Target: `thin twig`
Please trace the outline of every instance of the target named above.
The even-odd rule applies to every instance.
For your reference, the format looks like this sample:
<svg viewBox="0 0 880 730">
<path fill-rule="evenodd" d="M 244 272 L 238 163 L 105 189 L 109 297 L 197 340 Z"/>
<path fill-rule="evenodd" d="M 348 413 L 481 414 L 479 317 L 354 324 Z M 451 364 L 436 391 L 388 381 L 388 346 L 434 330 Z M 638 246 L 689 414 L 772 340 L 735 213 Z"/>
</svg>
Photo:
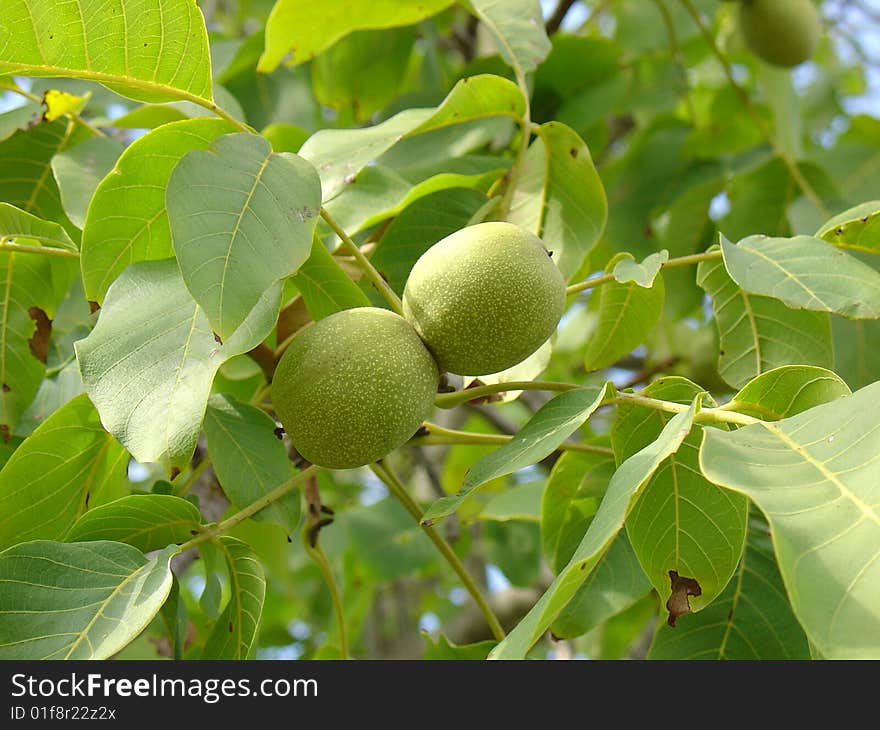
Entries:
<svg viewBox="0 0 880 730">
<path fill-rule="evenodd" d="M 345 232 L 326 210 L 322 207 L 320 213 L 322 217 L 336 234 L 356 260 L 366 276 L 367 276 L 395 313 L 402 315 L 403 311 L 401 301 L 397 295 L 356 244 Z"/>
<path fill-rule="evenodd" d="M 435 545 L 458 576 L 466 589 L 478 606 L 491 630 L 494 637 L 499 641 L 504 639 L 505 633 L 487 600 L 452 548 L 434 528 L 422 524 L 423 513 L 394 472 L 381 461 L 371 465 L 372 471 L 378 476 L 416 521 Z"/>
</svg>

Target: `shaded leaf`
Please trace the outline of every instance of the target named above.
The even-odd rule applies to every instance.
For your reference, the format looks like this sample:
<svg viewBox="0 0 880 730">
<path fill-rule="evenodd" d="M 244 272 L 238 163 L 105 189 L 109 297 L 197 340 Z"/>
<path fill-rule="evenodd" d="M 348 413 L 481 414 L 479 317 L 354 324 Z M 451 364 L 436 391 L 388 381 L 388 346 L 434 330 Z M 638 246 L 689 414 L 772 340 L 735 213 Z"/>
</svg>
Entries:
<svg viewBox="0 0 880 730">
<path fill-rule="evenodd" d="M 51 167 L 60 191 L 62 207 L 69 218 L 80 230 L 84 227 L 88 206 L 95 191 L 101 181 L 113 168 L 124 149 L 121 143 L 111 137 L 95 137 L 84 141 L 57 154 L 51 159 Z"/>
<path fill-rule="evenodd" d="M 128 455 L 124 448 L 101 427 L 98 414 L 85 394 L 75 398 L 57 411 L 33 432 L 15 452 L 0 472 L 0 548 L 35 539 L 63 539 L 74 523 L 88 508 L 119 497 L 127 485 L 126 474 Z"/>
<path fill-rule="evenodd" d="M 700 406 L 702 396 L 698 396 L 688 410 L 673 417 L 666 426 L 658 439 L 622 464 L 614 474 L 598 510 L 580 544 L 569 562 L 529 612 L 490 655 L 490 658 L 501 659 L 523 658 L 529 650 L 571 600 L 596 566 L 622 528 L 627 515 L 650 477 L 663 461 L 677 450 L 690 431 L 695 416 Z"/>
<path fill-rule="evenodd" d="M 116 436 L 139 462 L 159 462 L 167 469 L 186 466 L 194 450 L 215 373 L 223 362 L 254 347 L 266 337 L 276 322 L 280 300 L 280 286 L 276 286 L 267 293 L 238 330 L 221 345 L 217 342 L 207 319 L 186 288 L 175 260 L 141 262 L 127 268 L 109 289 L 96 326 L 87 338 L 76 343 L 76 350 L 84 385 L 98 410 L 105 428 Z"/>
<path fill-rule="evenodd" d="M 695 425 L 673 455 L 656 469 L 626 519 L 626 530 L 633 548 L 645 572 L 664 602 L 670 601 L 670 621 L 674 622 L 676 615 L 691 610 L 699 611 L 717 597 L 734 574 L 743 550 L 747 528 L 748 500 L 741 495 L 719 488 L 704 477 L 699 468 L 699 451 L 703 428 Z M 651 444 L 661 433 L 671 418 L 670 414 L 636 405 L 621 404 L 612 431 L 612 442 L 618 462 L 622 462 Z M 703 389 L 682 377 L 666 377 L 653 382 L 639 393 L 645 396 L 678 403 L 689 403 Z M 679 577 L 671 580 L 673 571 Z"/>
<path fill-rule="evenodd" d="M 872 320 L 852 320 L 836 317 L 832 321 L 832 328 L 834 347 L 834 370 L 843 377 L 851 388 L 858 389 L 880 379 L 880 349 L 874 344 L 880 340 L 880 321 Z"/>
<path fill-rule="evenodd" d="M 475 190 L 460 188 L 452 188 L 433 193 L 417 200 L 406 207 L 393 219 L 378 244 L 371 258 L 371 262 L 386 278 L 393 289 L 401 296 L 411 268 L 419 257 L 433 245 L 448 235 L 466 226 L 472 217 L 486 201 L 486 196 Z"/>
<path fill-rule="evenodd" d="M 13 73 L 18 75 L 81 78 L 100 82 L 117 93 L 143 101 L 167 101 L 187 95 L 211 101 L 211 69 L 204 20 L 197 6 L 187 0 L 146 0 L 135 5 L 119 0 L 96 4 L 69 3 L 60 5 L 53 0 L 9 0 L 0 27 L 0 36 L 8 39 L 0 48 L 0 73 Z"/>
<path fill-rule="evenodd" d="M 293 274 L 309 256 L 314 229 L 320 210 L 320 180 L 311 165 L 291 153 L 272 153 L 270 143 L 260 136 L 242 133 L 223 136 L 215 140 L 204 150 L 189 151 L 175 166 L 166 188 L 166 204 L 173 245 L 184 281 L 216 332 L 225 339 L 240 326 L 266 291 L 277 281 Z"/>
<path fill-rule="evenodd" d="M 657 276 L 651 288 L 647 289 L 633 282 L 622 284 L 615 281 L 604 284 L 591 293 L 587 310 L 596 317 L 596 324 L 588 339 L 584 355 L 584 366 L 589 371 L 600 370 L 611 365 L 640 345 L 657 322 L 662 311 L 665 292 L 662 276 Z M 612 271 L 622 260 L 634 258 L 630 255 L 622 253 L 613 258 L 606 267 Z"/>
<path fill-rule="evenodd" d="M 80 517 L 65 535 L 65 542 L 80 542 L 106 540 L 128 544 L 145 553 L 160 549 L 173 543 L 180 544 L 191 538 L 201 525 L 201 516 L 196 506 L 187 500 L 170 495 L 145 494 L 126 496 L 91 509 Z"/>
<path fill-rule="evenodd" d="M 317 321 L 336 312 L 346 309 L 370 305 L 370 300 L 364 292 L 349 276 L 325 247 L 319 237 L 315 235 L 309 257 L 301 266 L 292 280 L 296 285 L 313 320 Z"/>
<path fill-rule="evenodd" d="M 456 84 L 441 104 L 435 108 L 408 109 L 375 126 L 353 130 L 341 129 L 328 129 L 319 131 L 307 140 L 300 150 L 300 155 L 313 164 L 321 177 L 323 201 L 327 201 L 337 196 L 353 183 L 359 171 L 403 139 L 470 120 L 501 116 L 519 118 L 524 111 L 524 98 L 516 85 L 501 77 L 490 75 L 479 75 L 463 79 Z"/>
<path fill-rule="evenodd" d="M 773 298 L 751 294 L 740 288 L 729 276 L 721 260 L 702 261 L 697 268 L 697 284 L 711 296 L 720 342 L 718 369 L 723 379 L 734 387 L 742 387 L 757 375 L 785 365 L 802 364 L 820 367 L 831 367 L 833 358 L 830 317 L 824 313 L 790 309 L 783 303 Z"/>
<path fill-rule="evenodd" d="M 870 201 L 851 208 L 827 221 L 816 233 L 816 237 L 840 247 L 864 251 L 875 254 L 880 253 L 880 201 Z"/>
<path fill-rule="evenodd" d="M 877 462 L 880 451 L 880 426 L 876 406 L 880 391 L 878 382 L 847 396 L 774 423 L 764 422 L 729 432 L 706 429 L 700 456 L 701 471 L 713 482 L 748 495 L 769 519 L 779 566 L 793 609 L 811 640 L 827 658 L 868 658 L 880 654 L 880 515 L 877 496 Z"/>
<path fill-rule="evenodd" d="M 54 222 L 43 220 L 32 214 L 7 203 L 0 203 L 0 242 L 11 241 L 24 245 L 29 245 L 33 244 L 73 251 L 77 250 L 76 246 L 62 226 Z"/>
<path fill-rule="evenodd" d="M 715 601 L 700 612 L 682 619 L 674 629 L 665 625 L 659 626 L 647 658 L 660 660 L 681 659 L 733 660 L 782 659 L 810 659 L 806 637 L 792 612 L 773 553 L 770 538 L 765 525 L 753 520 L 749 529 L 745 552 L 735 575 L 725 590 Z"/>
<path fill-rule="evenodd" d="M 540 127 L 537 138 L 527 152 L 519 181 L 513 196 L 508 220 L 532 231 L 542 239 L 566 279 L 570 279 L 580 268 L 585 257 L 601 237 L 607 219 L 608 207 L 604 189 L 595 168 L 588 148 L 574 130 L 558 122 L 548 122 Z"/>
<path fill-rule="evenodd" d="M 850 394 L 850 389 L 838 375 L 826 369 L 808 366 L 791 365 L 778 368 L 762 374 L 751 381 L 732 398 L 728 406 L 739 412 L 765 420 L 777 420 L 794 415 L 810 408 Z"/>
<path fill-rule="evenodd" d="M 641 567 L 625 533 L 621 533 L 613 541 L 592 572 L 551 626 L 551 633 L 558 638 L 573 638 L 581 635 L 600 625 L 613 616 L 632 606 L 650 591 L 651 584 Z"/>
<path fill-rule="evenodd" d="M 422 519 L 422 524 L 431 524 L 455 512 L 461 504 L 475 489 L 489 481 L 540 461 L 551 453 L 583 424 L 611 393 L 611 385 L 600 388 L 584 388 L 561 393 L 544 405 L 510 441 L 478 461 L 468 473 L 459 492 L 452 496 L 440 498 L 429 507 Z"/>
<path fill-rule="evenodd" d="M 40 218 L 60 223 L 70 235 L 75 235 L 75 229 L 63 211 L 59 190 L 50 168 L 52 157 L 91 134 L 66 119 L 61 119 L 54 122 L 40 123 L 26 129 L 19 130 L 0 143 L 0 199 Z"/>
<path fill-rule="evenodd" d="M 168 258 L 174 255 L 166 209 L 165 190 L 174 167 L 187 152 L 206 148 L 217 137 L 234 131 L 230 123 L 217 119 L 195 119 L 167 124 L 139 138 L 124 151 L 113 169 L 97 187 L 87 213 L 83 233 L 81 265 L 86 297 L 101 304 L 109 286 L 128 265 L 138 261 Z"/>
<path fill-rule="evenodd" d="M 751 236 L 734 244 L 722 237 L 721 245 L 725 266 L 732 279 L 744 290 L 779 299 L 791 308 L 836 313 L 852 319 L 880 319 L 880 273 L 839 249 L 811 236 L 798 236 L 791 238 L 768 238 L 764 236 Z"/>
<path fill-rule="evenodd" d="M 487 28 L 501 56 L 508 64 L 524 73 L 534 70 L 544 59 L 550 51 L 551 45 L 544 28 L 544 24 L 540 3 L 536 0 L 466 0 L 466 4 Z"/>
<path fill-rule="evenodd" d="M 276 424 L 266 413 L 250 405 L 238 403 L 228 395 L 216 394 L 209 401 L 204 427 L 209 455 L 220 484 L 234 506 L 238 509 L 244 508 L 293 477 L 294 470 L 284 445 L 275 434 Z M 254 519 L 272 522 L 281 526 L 290 536 L 299 523 L 301 497 L 299 491 L 295 491 L 255 514 Z"/>
<path fill-rule="evenodd" d="M 471 660 L 478 661 L 485 660 L 491 650 L 498 642 L 490 640 L 461 645 L 454 644 L 447 639 L 445 635 L 441 634 L 435 639 L 423 632 L 423 636 L 427 644 L 422 658 L 428 660 Z"/>
<path fill-rule="evenodd" d="M 542 497 L 541 514 L 542 539 L 545 556 L 553 572 L 560 572 L 571 558 L 597 509 L 616 467 L 613 452 L 605 453 L 564 452 L 554 465 Z"/>
<path fill-rule="evenodd" d="M 298 64 L 312 59 L 339 39 L 357 29 L 388 28 L 414 24 L 443 10 L 452 4 L 452 0 L 422 0 L 418 2 L 395 0 L 373 0 L 369 3 L 353 5 L 343 0 L 329 0 L 319 5 L 311 5 L 293 0 L 277 0 L 266 24 L 266 48 L 259 60 L 258 71 L 264 73 L 272 71 L 289 56 L 289 63 Z"/>
<path fill-rule="evenodd" d="M 0 553 L 0 579 L 6 586 L 0 594 L 0 659 L 107 659 L 124 647 L 142 631 L 159 611 L 170 591 L 172 580 L 170 560 L 177 551 L 177 546 L 170 546 L 149 560 L 133 547 L 119 543 L 107 542 L 65 543 L 37 540 L 16 545 Z"/>
<path fill-rule="evenodd" d="M 201 658 L 206 659 L 243 660 L 250 658 L 255 643 L 265 597 L 266 581 L 263 568 L 252 549 L 242 541 L 228 536 L 222 536 L 214 543 L 226 559 L 230 582 L 230 596 L 227 604 L 206 641 Z"/>
</svg>

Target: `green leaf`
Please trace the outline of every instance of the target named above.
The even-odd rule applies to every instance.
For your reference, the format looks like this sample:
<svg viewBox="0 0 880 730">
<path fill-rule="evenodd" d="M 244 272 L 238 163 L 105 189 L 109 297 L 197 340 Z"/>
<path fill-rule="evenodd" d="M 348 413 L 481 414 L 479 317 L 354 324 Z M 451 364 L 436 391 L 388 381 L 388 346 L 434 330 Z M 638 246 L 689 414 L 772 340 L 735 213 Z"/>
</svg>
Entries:
<svg viewBox="0 0 880 730">
<path fill-rule="evenodd" d="M 650 591 L 651 585 L 636 556 L 625 533 L 621 533 L 613 541 L 590 575 L 552 625 L 551 630 L 554 636 L 560 638 L 573 638 L 582 635 L 600 625 L 613 616 L 629 608 Z"/>
<path fill-rule="evenodd" d="M 700 455 L 701 470 L 712 482 L 747 494 L 769 519 L 777 559 L 792 607 L 810 639 L 827 658 L 870 658 L 880 654 L 880 515 L 877 498 L 877 455 L 880 451 L 880 428 L 876 406 L 880 392 L 880 382 L 849 395 L 775 423 L 764 422 L 728 432 L 707 428 Z"/>
<path fill-rule="evenodd" d="M 531 587 L 539 577 L 541 567 L 540 528 L 536 521 L 489 521 L 484 524 L 485 553 L 487 562 L 497 567 L 512 585 L 523 588 Z"/>
<path fill-rule="evenodd" d="M 412 516 L 394 499 L 389 498 L 369 505 L 359 505 L 338 516 L 337 523 L 342 528 L 347 539 L 346 543 L 372 579 L 378 582 L 388 581 L 405 576 L 411 576 L 434 561 L 437 553 L 424 531 L 414 522 Z"/>
<path fill-rule="evenodd" d="M 610 452 L 606 454 L 598 453 L 565 452 L 554 465 L 543 494 L 541 510 L 541 525 L 544 554 L 552 570 L 557 573 L 563 570 L 571 558 L 598 508 L 602 498 L 615 470 L 614 454 Z"/>
<path fill-rule="evenodd" d="M 27 437 L 51 415 L 72 399 L 84 392 L 80 374 L 76 363 L 71 361 L 52 377 L 43 378 L 36 396 L 22 415 L 14 431 L 15 436 Z"/>
<path fill-rule="evenodd" d="M 699 451 L 702 435 L 702 427 L 694 427 L 675 453 L 655 471 L 626 519 L 627 534 L 642 567 L 665 604 L 670 595 L 670 570 L 697 581 L 702 593 L 689 599 L 690 610 L 698 611 L 708 605 L 721 593 L 736 570 L 744 547 L 748 516 L 748 500 L 741 495 L 716 487 L 703 476 L 699 469 Z M 671 418 L 669 414 L 640 406 L 624 404 L 620 407 L 611 435 L 617 461 L 621 462 L 650 445 L 660 434 Z M 647 397 L 687 404 L 702 390 L 699 386 L 681 377 L 667 377 L 655 381 L 639 392 Z"/>
<path fill-rule="evenodd" d="M 525 658 L 528 651 L 558 616 L 589 576 L 622 528 L 627 515 L 638 499 L 643 488 L 660 464 L 677 450 L 690 431 L 694 418 L 700 407 L 702 398 L 699 394 L 689 409 L 673 417 L 666 426 L 658 439 L 622 464 L 614 474 L 598 510 L 580 544 L 569 562 L 530 611 L 489 656 L 495 659 Z"/>
<path fill-rule="evenodd" d="M 711 296 L 714 315 L 720 338 L 719 373 L 726 382 L 735 387 L 741 387 L 757 375 L 785 365 L 802 364 L 820 367 L 831 367 L 834 355 L 832 346 L 830 318 L 827 314 L 791 309 L 777 299 L 750 294 L 739 287 L 728 274 L 721 260 L 702 261 L 697 268 L 697 284 Z"/>
<path fill-rule="evenodd" d="M 662 276 L 657 276 L 651 288 L 647 289 L 633 282 L 623 283 L 609 282 L 598 287 L 590 295 L 588 310 L 595 318 L 596 324 L 588 339 L 584 355 L 584 366 L 589 371 L 600 370 L 611 365 L 640 345 L 657 322 L 662 311 L 665 292 Z M 634 258 L 630 255 L 623 253 L 613 258 L 606 268 L 612 272 L 622 260 Z"/>
<path fill-rule="evenodd" d="M 0 251 L 0 437 L 7 439 L 16 429 L 19 420 L 37 394 L 44 376 L 50 347 L 51 323 L 56 307 L 69 287 L 72 260 L 49 257 L 27 252 Z M 19 233 L 39 237 L 43 240 L 56 239 L 60 246 L 68 246 L 70 242 L 60 227 L 35 218 L 11 206 L 0 204 L 0 240 Z M 27 238 L 17 242 L 22 244 L 39 243 L 38 238 Z"/>
<path fill-rule="evenodd" d="M 6 586 L 0 594 L 0 659 L 107 659 L 124 647 L 142 631 L 159 611 L 170 591 L 172 580 L 170 560 L 178 551 L 177 546 L 170 546 L 149 560 L 131 546 L 110 542 L 62 543 L 39 540 L 13 546 L 0 554 L 0 581 Z"/>
<path fill-rule="evenodd" d="M 313 320 L 317 321 L 336 312 L 346 309 L 370 305 L 370 300 L 360 287 L 351 279 L 325 247 L 319 237 L 315 235 L 309 257 L 300 267 L 297 273 L 292 279 L 299 291 Z"/>
<path fill-rule="evenodd" d="M 266 337 L 276 322 L 280 300 L 280 285 L 269 291 L 238 330 L 221 345 L 216 340 L 206 317 L 186 289 L 175 260 L 139 262 L 125 270 L 109 289 L 96 326 L 87 338 L 76 343 L 76 351 L 84 384 L 99 412 L 104 426 L 120 440 L 139 462 L 160 462 L 167 469 L 184 467 L 193 453 L 215 373 L 222 363 L 236 355 L 249 351 Z"/>
<path fill-rule="evenodd" d="M 834 368 L 846 381 L 851 388 L 857 389 L 880 379 L 880 349 L 873 344 L 880 341 L 880 321 L 872 320 L 851 320 L 835 317 L 832 321 L 832 329 L 834 341 Z"/>
<path fill-rule="evenodd" d="M 122 129 L 155 129 L 163 125 L 179 121 L 190 119 L 191 117 L 174 104 L 146 104 L 137 107 L 112 121 L 113 126 Z"/>
<path fill-rule="evenodd" d="M 398 97 L 408 72 L 417 32 L 414 27 L 357 31 L 340 40 L 317 57 L 311 65 L 312 87 L 316 98 L 322 105 L 350 114 L 355 121 L 363 122 Z"/>
<path fill-rule="evenodd" d="M 543 482 L 535 482 L 521 485 L 502 492 L 490 500 L 485 506 L 479 516 L 481 520 L 505 522 L 514 520 L 530 522 L 539 522 L 541 517 L 541 510 L 542 498 L 545 486 Z"/>
<path fill-rule="evenodd" d="M 465 4 L 480 20 L 487 28 L 497 49 L 506 63 L 523 73 L 534 70 L 544 59 L 551 50 L 551 45 L 544 28 L 544 23 L 539 0 L 466 0 Z"/>
<path fill-rule="evenodd" d="M 293 0 L 277 0 L 266 25 L 266 46 L 257 68 L 260 73 L 272 72 L 290 53 L 289 64 L 299 64 L 311 59 L 340 39 L 355 30 L 397 27 L 414 24 L 443 10 L 452 4 L 452 0 L 373 0 L 369 3 L 353 5 L 342 0 L 330 0 L 320 5 L 311 5 Z"/>
<path fill-rule="evenodd" d="M 622 258 L 614 267 L 612 274 L 618 283 L 623 283 L 633 282 L 644 288 L 651 288 L 656 277 L 663 265 L 668 261 L 669 253 L 665 249 L 657 253 L 649 255 L 640 263 L 632 259 Z"/>
<path fill-rule="evenodd" d="M 764 236 L 750 236 L 735 245 L 722 236 L 721 243 L 725 266 L 732 279 L 743 289 L 749 292 L 777 298 L 791 308 L 836 313 L 852 319 L 880 319 L 880 273 L 839 249 L 811 236 L 798 236 L 791 238 L 768 238 Z"/>
<path fill-rule="evenodd" d="M 128 544 L 145 553 L 160 549 L 173 543 L 180 544 L 191 538 L 201 525 L 201 516 L 195 505 L 184 499 L 170 495 L 145 494 L 127 496 L 91 509 L 77 520 L 65 537 L 65 542 L 81 542 L 105 540 Z"/>
<path fill-rule="evenodd" d="M 125 483 L 128 455 L 123 447 L 102 428 L 97 413 L 86 395 L 80 395 L 58 410 L 31 434 L 12 456 L 0 472 L 0 548 L 33 539 L 61 539 L 87 508 L 114 499 L 120 495 L 121 482 Z"/>
<path fill-rule="evenodd" d="M 709 606 L 699 613 L 682 617 L 675 628 L 661 623 L 655 635 L 647 658 L 658 660 L 805 660 L 810 658 L 807 640 L 791 609 L 773 553 L 769 534 L 763 522 L 753 520 L 750 525 L 744 554 L 736 573 L 723 593 Z"/>
<path fill-rule="evenodd" d="M 321 177 L 323 202 L 337 196 L 354 183 L 361 170 L 400 141 L 434 130 L 476 119 L 503 116 L 518 119 L 524 112 L 524 100 L 521 92 L 515 84 L 501 77 L 490 75 L 481 75 L 461 79 L 438 107 L 408 109 L 375 126 L 358 129 L 325 129 L 314 134 L 301 148 L 300 155 L 313 164 Z"/>
<path fill-rule="evenodd" d="M 165 125 L 139 138 L 123 152 L 113 169 L 99 185 L 95 192 L 86 217 L 83 233 L 81 266 L 87 299 L 102 303 L 109 286 L 128 265 L 137 261 L 163 259 L 174 255 L 166 208 L 165 191 L 173 169 L 184 155 L 193 150 L 206 148 L 215 138 L 233 131 L 230 123 L 217 119 L 195 119 Z"/>
<path fill-rule="evenodd" d="M 174 248 L 184 281 L 216 332 L 225 339 L 238 329 L 265 292 L 277 281 L 293 274 L 309 256 L 314 229 L 320 210 L 320 180 L 311 165 L 291 153 L 272 153 L 269 141 L 257 135 L 240 133 L 223 136 L 213 141 L 207 149 L 190 151 L 180 161 L 171 174 L 166 191 L 166 205 Z"/>
<path fill-rule="evenodd" d="M 423 516 L 422 524 L 432 524 L 456 511 L 464 500 L 478 487 L 495 478 L 506 475 L 537 462 L 549 455 L 584 423 L 611 393 L 611 386 L 607 385 L 601 388 L 589 387 L 561 393 L 542 406 L 512 440 L 479 460 L 468 473 L 459 492 L 452 496 L 440 498 L 432 504 Z"/>
<path fill-rule="evenodd" d="M 19 244 L 31 245 L 31 243 L 73 251 L 77 250 L 76 246 L 62 226 L 56 223 L 41 219 L 27 212 L 7 203 L 0 203 L 0 242 L 13 241 Z"/>
<path fill-rule="evenodd" d="M 798 202 L 802 200 L 800 187 L 784 161 L 779 156 L 771 158 L 734 176 L 727 187 L 731 211 L 719 222 L 721 231 L 732 240 L 739 240 L 753 234 L 764 234 L 774 236 L 786 236 L 793 232 L 804 233 L 817 227 L 824 218 L 819 218 L 815 223 L 811 222 L 807 229 L 793 230 L 792 218 Z M 799 167 L 804 178 L 817 192 L 831 210 L 839 205 L 832 198 L 829 180 L 822 169 L 811 163 L 800 163 Z M 807 201 L 810 220 L 818 214 L 812 204 Z"/>
<path fill-rule="evenodd" d="M 186 637 L 188 625 L 188 621 L 186 605 L 181 596 L 179 582 L 176 576 L 172 573 L 172 585 L 168 597 L 162 607 L 160 612 L 168 630 L 169 637 L 173 651 L 173 659 L 178 660 L 183 659 L 183 654 L 186 642 Z"/>
<path fill-rule="evenodd" d="M 486 659 L 490 651 L 498 642 L 490 640 L 461 645 L 452 644 L 442 633 L 434 640 L 427 634 L 423 632 L 423 636 L 427 644 L 423 657 L 427 660 L 464 660 L 481 661 Z"/>
<path fill-rule="evenodd" d="M 794 365 L 781 367 L 762 374 L 749 382 L 733 397 L 728 405 L 731 409 L 765 420 L 778 420 L 796 414 L 813 407 L 851 394 L 850 387 L 835 373 L 823 368 Z"/>
<path fill-rule="evenodd" d="M 77 78 L 98 81 L 117 93 L 142 101 L 167 101 L 185 96 L 211 100 L 211 69 L 204 20 L 196 4 L 187 0 L 147 0 L 134 5 L 124 0 L 114 0 L 99 4 L 68 3 L 60 5 L 53 0 L 10 0 L 5 9 L 0 34 L 8 40 L 0 49 L 0 74 Z"/>
<path fill-rule="evenodd" d="M 26 129 L 31 125 L 39 121 L 42 115 L 42 106 L 39 102 L 27 100 L 22 106 L 0 114 L 0 141 L 3 141 L 20 129 Z M 7 79 L 0 78 L 0 85 Z"/>
<path fill-rule="evenodd" d="M 57 154 L 51 159 L 51 165 L 54 176 L 60 190 L 61 202 L 69 219 L 80 229 L 84 228 L 88 206 L 95 191 L 101 181 L 114 167 L 124 148 L 121 143 L 111 137 L 95 137 L 84 141 Z"/>
<path fill-rule="evenodd" d="M 206 414 L 204 426 L 208 450 L 217 477 L 226 495 L 237 509 L 244 508 L 291 478 L 294 470 L 283 443 L 275 434 L 276 422 L 264 412 L 252 406 L 239 403 L 229 396 L 218 394 L 211 397 Z M 300 519 L 300 492 L 295 491 L 255 514 L 254 519 L 276 523 L 285 529 L 290 536 L 295 531 Z"/>
<path fill-rule="evenodd" d="M 487 171 L 476 174 L 464 174 L 445 172 L 433 175 L 423 180 L 414 181 L 399 171 L 377 164 L 364 168 L 346 191 L 328 203 L 325 207 L 339 225 L 351 235 L 357 233 L 386 219 L 394 217 L 420 199 L 441 190 L 457 188 L 474 188 L 480 191 L 488 190 L 492 184 L 506 170 L 504 161 Z M 450 160 L 449 166 L 454 167 L 454 161 Z"/>
<path fill-rule="evenodd" d="M 554 259 L 566 279 L 570 279 L 580 268 L 586 256 L 601 237 L 607 220 L 608 206 L 603 186 L 586 145 L 574 130 L 558 122 L 550 122 L 540 126 L 537 137 L 528 150 L 517 187 L 514 193 L 508 220 L 536 233 L 553 253 Z"/>
<path fill-rule="evenodd" d="M 278 152 L 298 152 L 302 145 L 309 137 L 310 133 L 301 127 L 291 124 L 290 123 L 273 123 L 267 126 L 261 131 L 261 135 L 270 141 L 273 151 Z"/>
<path fill-rule="evenodd" d="M 433 193 L 417 200 L 406 207 L 392 220 L 371 257 L 371 262 L 383 275 L 398 294 L 402 295 L 406 280 L 417 259 L 433 245 L 445 237 L 465 226 L 486 201 L 486 196 L 475 190 L 463 188 L 452 188 Z"/>
<path fill-rule="evenodd" d="M 89 134 L 65 118 L 49 123 L 39 123 L 26 129 L 19 130 L 0 144 L 0 199 L 44 219 L 60 223 L 70 234 L 75 235 L 75 230 L 62 209 L 59 190 L 51 171 L 50 165 L 52 157 Z"/>
<path fill-rule="evenodd" d="M 880 253 L 880 201 L 870 201 L 849 209 L 827 221 L 816 233 L 816 237 L 840 247 L 864 251 L 876 254 Z"/>
<path fill-rule="evenodd" d="M 201 659 L 244 660 L 250 658 L 255 643 L 265 597 L 266 580 L 262 566 L 252 549 L 242 541 L 228 536 L 222 536 L 215 543 L 226 559 L 230 581 L 230 596 L 227 604 L 206 641 Z"/>
</svg>

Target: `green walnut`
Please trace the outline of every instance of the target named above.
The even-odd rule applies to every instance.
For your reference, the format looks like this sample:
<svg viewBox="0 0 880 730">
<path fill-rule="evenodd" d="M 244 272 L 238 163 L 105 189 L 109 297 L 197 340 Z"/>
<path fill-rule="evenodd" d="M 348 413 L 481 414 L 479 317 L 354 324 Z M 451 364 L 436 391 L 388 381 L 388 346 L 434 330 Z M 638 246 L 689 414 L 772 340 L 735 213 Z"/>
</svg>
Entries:
<svg viewBox="0 0 880 730">
<path fill-rule="evenodd" d="M 767 63 L 782 67 L 794 67 L 809 59 L 815 51 L 819 41 L 821 30 L 819 15 L 811 0 L 743 0 L 739 9 L 739 24 L 746 43 L 752 52 Z"/>
<path fill-rule="evenodd" d="M 279 361 L 272 383 L 272 399 L 276 414 L 300 455 L 311 463 L 329 468 L 342 469 L 359 467 L 380 459 L 409 440 L 431 412 L 438 385 L 438 371 L 433 359 L 410 324 L 400 316 L 384 309 L 365 307 L 338 312 L 319 321 L 296 337 Z"/>
<path fill-rule="evenodd" d="M 462 375 L 477 376 L 500 372 L 520 362 L 538 349 L 553 333 L 565 309 L 565 281 L 539 238 L 511 223 L 489 222 L 464 228 L 444 238 L 421 256 L 410 273 L 403 296 L 404 313 L 426 344 L 442 370 Z"/>
</svg>

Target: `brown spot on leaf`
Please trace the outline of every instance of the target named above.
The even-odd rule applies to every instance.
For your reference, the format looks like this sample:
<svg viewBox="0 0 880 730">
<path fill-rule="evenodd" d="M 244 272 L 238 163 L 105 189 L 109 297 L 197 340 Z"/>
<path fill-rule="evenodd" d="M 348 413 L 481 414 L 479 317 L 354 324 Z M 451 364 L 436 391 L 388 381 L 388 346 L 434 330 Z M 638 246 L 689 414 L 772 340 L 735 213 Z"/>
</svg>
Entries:
<svg viewBox="0 0 880 730">
<path fill-rule="evenodd" d="M 222 337 L 221 339 L 220 335 L 215 332 L 213 332 L 214 341 L 221 345 L 223 344 Z"/>
<path fill-rule="evenodd" d="M 101 308 L 99 304 L 97 302 L 89 300 L 91 301 L 88 302 L 90 310 L 90 313 L 93 314 Z"/>
<path fill-rule="evenodd" d="M 284 428 L 279 426 L 274 429 L 274 435 L 280 440 L 282 440 L 285 432 Z"/>
<path fill-rule="evenodd" d="M 172 480 L 176 478 L 181 472 L 181 470 L 177 467 L 172 467 L 170 475 L 170 477 Z"/>
<path fill-rule="evenodd" d="M 678 617 L 691 611 L 688 596 L 700 596 L 702 592 L 699 583 L 695 579 L 681 576 L 674 569 L 668 572 L 670 578 L 671 588 L 670 596 L 666 603 L 666 607 L 669 612 L 667 623 L 674 628 Z"/>
<path fill-rule="evenodd" d="M 9 426 L 3 423 L 0 427 L 0 435 L 2 438 L 4 443 L 8 443 L 11 437 Z"/>
<path fill-rule="evenodd" d="M 3 383 L 2 386 L 2 391 L 5 393 L 7 393 L 11 391 L 11 388 L 5 383 Z"/>
<path fill-rule="evenodd" d="M 31 353 L 39 360 L 45 364 L 47 361 L 52 324 L 45 311 L 37 307 L 31 307 L 28 311 L 30 317 L 36 324 L 36 330 L 28 342 Z"/>
<path fill-rule="evenodd" d="M 231 634 L 232 633 L 234 629 L 232 620 L 228 624 L 228 630 Z"/>
<path fill-rule="evenodd" d="M 570 151 L 570 156 L 575 160 L 578 156 L 578 150 L 575 148 L 571 148 Z"/>
</svg>

